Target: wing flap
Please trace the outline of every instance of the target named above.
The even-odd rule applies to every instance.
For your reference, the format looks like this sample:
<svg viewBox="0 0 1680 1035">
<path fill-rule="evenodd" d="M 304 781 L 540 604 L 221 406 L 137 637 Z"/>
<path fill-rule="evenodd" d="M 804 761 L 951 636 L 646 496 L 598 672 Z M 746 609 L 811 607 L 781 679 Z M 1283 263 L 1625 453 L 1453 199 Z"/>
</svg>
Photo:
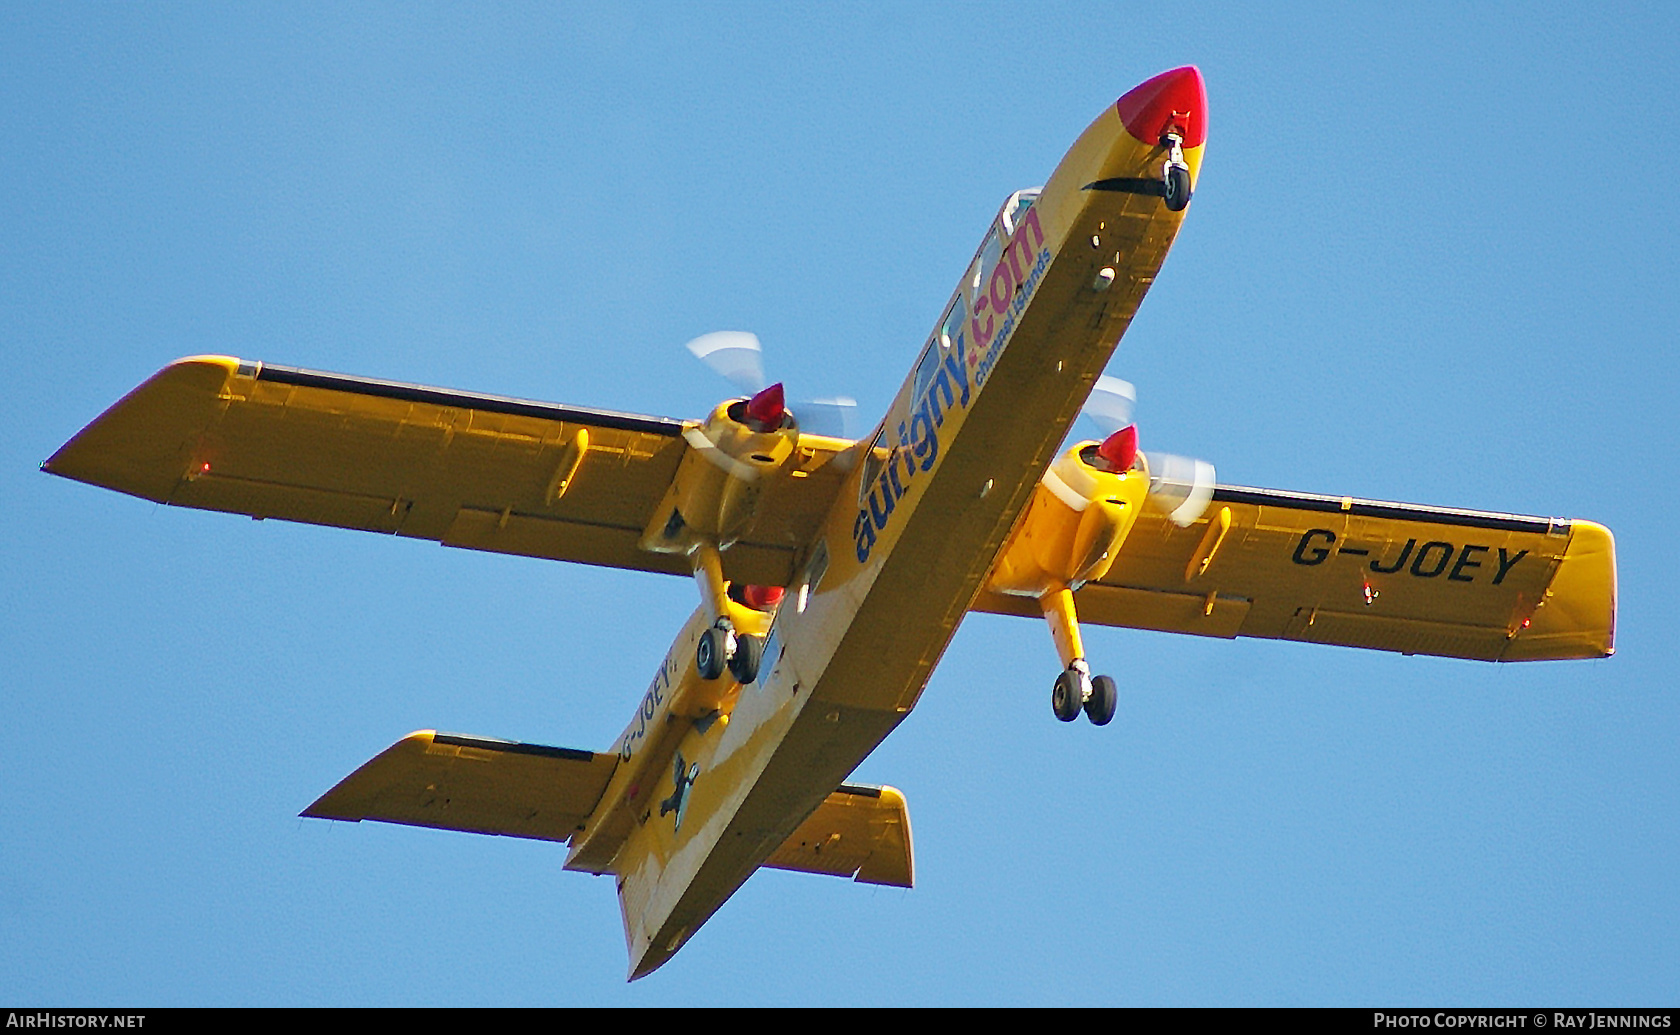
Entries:
<svg viewBox="0 0 1680 1035">
<path fill-rule="evenodd" d="M 1150 510 L 1141 514 L 1106 576 L 1075 593 L 1080 619 L 1087 623 L 1207 635 L 1285 639 L 1480 660 L 1604 657 L 1613 652 L 1616 586 L 1613 537 L 1602 526 L 1586 522 L 1220 486 L 1203 518 L 1183 529 Z M 1036 603 L 982 594 L 975 610 L 1037 615 Z"/>
<path fill-rule="evenodd" d="M 414 732 L 362 766 L 302 812 L 305 817 L 355 821 L 369 820 L 468 832 L 565 842 L 580 829 L 599 801 L 617 764 L 618 756 L 428 731 Z"/>
<path fill-rule="evenodd" d="M 913 885 L 913 854 L 907 802 L 896 788 L 843 784 L 762 864 L 767 867 L 853 878 L 859 882 L 909 888 Z"/>
<path fill-rule="evenodd" d="M 681 575 L 690 575 L 689 560 L 681 555 L 651 553 L 640 549 L 641 530 L 560 520 L 541 516 L 463 507 L 440 540 L 448 546 Z M 734 544 L 724 553 L 726 573 L 732 580 L 762 585 L 784 585 L 792 580 L 795 549 L 742 541 Z"/>
</svg>

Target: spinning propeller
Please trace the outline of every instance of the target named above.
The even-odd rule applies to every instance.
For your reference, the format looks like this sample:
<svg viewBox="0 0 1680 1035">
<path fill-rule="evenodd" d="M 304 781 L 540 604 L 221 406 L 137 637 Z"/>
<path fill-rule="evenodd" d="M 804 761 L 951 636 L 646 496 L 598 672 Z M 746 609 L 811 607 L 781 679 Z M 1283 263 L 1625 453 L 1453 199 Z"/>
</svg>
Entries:
<svg viewBox="0 0 1680 1035">
<path fill-rule="evenodd" d="M 756 335 L 740 331 L 719 331 L 703 335 L 688 342 L 685 347 L 704 364 L 750 396 L 745 415 L 762 424 L 778 425 L 785 408 L 782 385 L 769 383 L 764 372 L 762 347 Z M 848 397 L 802 400 L 795 408 L 801 429 L 814 434 L 850 438 L 857 401 Z"/>
<path fill-rule="evenodd" d="M 1148 502 L 1181 527 L 1188 526 L 1198 518 L 1211 500 L 1216 482 L 1213 465 L 1190 457 L 1150 451 L 1145 453 L 1150 479 Z M 1099 456 L 1115 470 L 1123 471 L 1129 468 L 1137 452 L 1137 433 L 1134 417 L 1137 389 L 1128 382 L 1105 375 L 1099 377 L 1082 411 L 1106 436 L 1098 449 Z"/>
</svg>

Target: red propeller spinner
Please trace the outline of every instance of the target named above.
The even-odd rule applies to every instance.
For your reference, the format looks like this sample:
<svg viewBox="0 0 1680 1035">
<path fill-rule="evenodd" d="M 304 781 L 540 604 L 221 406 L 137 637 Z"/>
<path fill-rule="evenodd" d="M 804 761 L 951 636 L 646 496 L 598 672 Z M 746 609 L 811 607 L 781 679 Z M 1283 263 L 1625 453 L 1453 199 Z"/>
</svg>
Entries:
<svg viewBox="0 0 1680 1035">
<path fill-rule="evenodd" d="M 743 412 L 746 422 L 757 432 L 767 432 L 777 430 L 781 425 L 786 413 L 783 386 L 779 381 L 754 394 L 746 403 Z"/>
<path fill-rule="evenodd" d="M 1138 449 L 1138 439 L 1136 425 L 1128 425 L 1111 434 L 1099 445 L 1097 453 L 1109 466 L 1110 471 L 1122 473 L 1130 469 L 1136 457 Z"/>
</svg>

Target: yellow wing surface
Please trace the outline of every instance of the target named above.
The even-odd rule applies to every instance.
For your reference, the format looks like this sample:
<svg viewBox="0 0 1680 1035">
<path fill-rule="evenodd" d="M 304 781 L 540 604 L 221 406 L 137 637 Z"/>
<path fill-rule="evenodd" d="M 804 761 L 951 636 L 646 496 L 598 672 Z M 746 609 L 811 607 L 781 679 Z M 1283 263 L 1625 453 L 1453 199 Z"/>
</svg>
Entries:
<svg viewBox="0 0 1680 1035">
<path fill-rule="evenodd" d="M 618 763 L 618 755 L 427 731 L 414 732 L 366 763 L 307 808 L 302 816 L 356 822 L 367 820 L 469 832 L 565 842 L 581 830 L 600 801 Z M 904 796 L 894 788 L 842 784 L 763 865 L 776 868 L 849 877 L 861 882 L 911 887 L 913 871 L 909 818 Z"/>
<path fill-rule="evenodd" d="M 848 877 L 860 882 L 902 887 L 913 887 L 913 853 L 907 802 L 896 788 L 841 784 L 763 865 L 767 867 Z"/>
<path fill-rule="evenodd" d="M 1591 522 L 1471 511 L 1220 485 L 1202 518 L 1184 529 L 1147 508 L 1128 535 L 1106 577 L 1083 586 L 1075 596 L 1081 622 L 1212 636 L 1282 639 L 1471 659 L 1507 661 L 1605 657 L 1612 653 L 1616 595 L 1614 544 L 1609 530 Z M 1039 616 L 1036 601 L 987 592 L 976 601 L 975 610 Z"/>
<path fill-rule="evenodd" d="M 427 731 L 414 732 L 365 764 L 307 808 L 302 816 L 351 821 L 371 820 L 462 831 L 565 842 L 579 829 L 598 803 L 619 761 L 616 755 Z"/>
<path fill-rule="evenodd" d="M 45 471 L 163 503 L 438 540 L 445 545 L 687 575 L 687 558 L 639 550 L 637 541 L 670 485 L 688 445 L 684 422 L 274 366 L 204 355 L 173 362 L 108 410 L 42 465 Z M 795 552 L 809 541 L 831 501 L 841 473 L 826 462 L 849 442 L 803 435 L 793 475 L 767 486 L 754 526 L 723 556 L 727 578 L 777 586 L 792 581 Z"/>
</svg>

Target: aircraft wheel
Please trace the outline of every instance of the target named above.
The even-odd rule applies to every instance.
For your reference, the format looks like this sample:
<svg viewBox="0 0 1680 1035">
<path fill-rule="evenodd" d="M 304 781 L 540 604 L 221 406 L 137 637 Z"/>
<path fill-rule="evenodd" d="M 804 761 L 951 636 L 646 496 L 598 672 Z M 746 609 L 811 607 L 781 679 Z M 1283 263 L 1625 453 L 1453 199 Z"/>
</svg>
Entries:
<svg viewBox="0 0 1680 1035">
<path fill-rule="evenodd" d="M 1117 705 L 1117 684 L 1113 678 L 1105 675 L 1099 675 L 1092 680 L 1092 692 L 1090 697 L 1084 704 L 1084 711 L 1092 723 L 1099 726 L 1107 725 L 1115 716 Z"/>
<path fill-rule="evenodd" d="M 728 667 L 731 674 L 742 685 L 751 684 L 757 678 L 762 652 L 762 641 L 760 637 L 748 634 L 738 634 L 736 640 L 736 652 L 729 658 Z"/>
<path fill-rule="evenodd" d="M 726 664 L 727 636 L 725 629 L 714 627 L 705 630 L 696 648 L 696 669 L 701 679 L 712 680 L 718 678 L 723 673 Z"/>
<path fill-rule="evenodd" d="M 1053 690 L 1052 703 L 1054 713 L 1060 721 L 1069 722 L 1077 718 L 1083 707 L 1081 682 L 1077 673 L 1071 670 L 1065 670 L 1056 679 Z"/>
<path fill-rule="evenodd" d="M 1174 164 L 1167 169 L 1165 180 L 1165 202 L 1168 209 L 1175 212 L 1184 210 L 1190 201 L 1191 193 L 1191 183 L 1189 169 Z"/>
</svg>

